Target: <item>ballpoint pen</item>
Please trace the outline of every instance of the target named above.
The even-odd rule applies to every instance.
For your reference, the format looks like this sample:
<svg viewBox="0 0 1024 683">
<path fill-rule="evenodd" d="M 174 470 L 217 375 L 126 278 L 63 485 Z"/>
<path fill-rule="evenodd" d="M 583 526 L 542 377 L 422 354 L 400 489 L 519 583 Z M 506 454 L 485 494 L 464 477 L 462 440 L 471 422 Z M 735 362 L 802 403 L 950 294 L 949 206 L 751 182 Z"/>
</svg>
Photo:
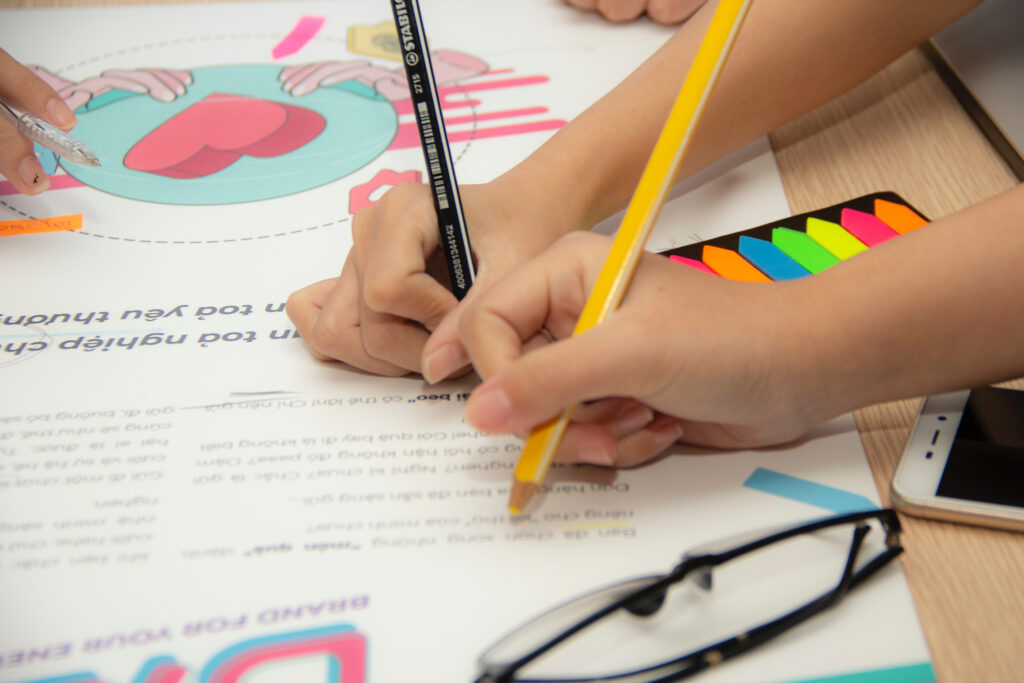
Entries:
<svg viewBox="0 0 1024 683">
<path fill-rule="evenodd" d="M 0 115 L 9 120 L 21 135 L 41 145 L 72 162 L 92 166 L 100 166 L 100 161 L 86 144 L 36 116 L 28 113 L 21 113 L 5 101 L 0 100 Z"/>
</svg>

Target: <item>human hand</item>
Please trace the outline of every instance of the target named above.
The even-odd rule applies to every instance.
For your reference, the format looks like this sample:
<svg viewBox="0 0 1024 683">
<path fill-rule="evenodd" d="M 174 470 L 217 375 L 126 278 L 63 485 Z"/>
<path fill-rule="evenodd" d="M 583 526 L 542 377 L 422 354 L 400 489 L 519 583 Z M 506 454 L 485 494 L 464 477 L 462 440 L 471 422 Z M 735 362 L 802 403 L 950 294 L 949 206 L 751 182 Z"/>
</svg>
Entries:
<svg viewBox="0 0 1024 683">
<path fill-rule="evenodd" d="M 0 49 L 0 96 L 23 111 L 36 115 L 65 132 L 70 130 L 78 122 L 73 112 L 50 86 L 30 69 L 22 65 L 4 50 Z M 20 135 L 14 125 L 4 117 L 0 116 L 0 173 L 21 193 L 34 196 L 50 187 L 50 181 L 34 152 L 34 143 Z"/>
<path fill-rule="evenodd" d="M 437 249 L 439 241 L 437 219 L 428 187 L 408 182 L 391 188 L 376 204 L 356 214 L 352 226 L 353 244 L 339 277 L 321 281 L 291 294 L 285 310 L 313 355 L 321 360 L 338 360 L 367 372 L 392 376 L 424 371 L 423 352 L 429 337 L 432 351 L 442 358 L 444 369 L 430 373 L 431 359 L 427 360 L 428 379 L 438 381 L 469 363 L 457 340 L 458 301 L 442 282 L 446 282 L 445 266 Z M 492 184 L 460 188 L 478 276 L 463 303 L 467 303 L 514 266 L 542 250 L 552 240 L 536 229 L 543 219 L 530 219 L 520 204 L 509 206 L 511 195 L 498 190 Z"/>
<path fill-rule="evenodd" d="M 609 250 L 609 238 L 583 233 L 565 238 L 485 291 L 461 313 L 460 336 L 475 369 L 485 381 L 471 395 L 464 411 L 468 423 L 488 433 L 524 432 L 571 406 L 596 401 L 576 412 L 555 459 L 630 467 L 657 456 L 677 440 L 710 447 L 744 448 L 790 442 L 826 416 L 819 413 L 825 403 L 814 400 L 820 377 L 811 370 L 809 349 L 788 341 L 800 335 L 799 293 L 804 291 L 802 283 L 748 284 L 708 276 L 654 255 L 644 255 L 621 306 L 602 323 L 575 338 L 571 333 Z M 522 345 L 545 327 L 558 341 L 525 354 Z M 637 404 L 648 409 L 646 425 Z M 600 400 L 610 397 L 620 402 L 617 406 Z"/>
<path fill-rule="evenodd" d="M 389 101 L 409 99 L 410 93 L 404 67 L 386 69 L 365 61 L 350 60 L 321 62 L 285 67 L 278 76 L 283 83 L 282 88 L 296 97 L 301 97 L 321 87 L 336 84 L 348 80 L 356 80 L 376 90 Z M 487 70 L 487 64 L 475 57 L 451 50 L 439 50 L 431 54 L 435 82 L 441 85 L 473 77 Z"/>
<path fill-rule="evenodd" d="M 192 82 L 192 74 L 184 70 L 154 69 L 137 69 L 135 70 L 106 70 L 99 76 L 89 78 L 77 83 L 64 80 L 49 74 L 51 82 L 69 107 L 74 110 L 86 104 L 93 99 L 111 90 L 118 89 L 147 95 L 162 102 L 169 102 L 185 94 L 187 88 Z"/>
<path fill-rule="evenodd" d="M 645 13 L 655 22 L 665 25 L 679 24 L 689 18 L 707 0 L 563 0 L 568 4 L 580 9 L 599 12 L 605 19 L 615 22 L 628 22 L 636 19 Z"/>
</svg>

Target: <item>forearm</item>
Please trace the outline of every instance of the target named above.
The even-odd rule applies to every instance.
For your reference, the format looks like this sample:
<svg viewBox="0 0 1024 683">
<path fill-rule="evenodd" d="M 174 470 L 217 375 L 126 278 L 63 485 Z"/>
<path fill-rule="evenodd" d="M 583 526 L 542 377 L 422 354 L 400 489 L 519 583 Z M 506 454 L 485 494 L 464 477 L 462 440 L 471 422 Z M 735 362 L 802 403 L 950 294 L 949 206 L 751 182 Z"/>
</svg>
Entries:
<svg viewBox="0 0 1024 683">
<path fill-rule="evenodd" d="M 974 6 L 979 0 L 835 0 L 826 6 L 804 0 L 756 0 L 753 4 L 679 174 L 683 178 L 769 131 L 852 88 Z M 559 132 L 521 164 L 495 181 L 524 199 L 524 203 L 558 213 L 545 219 L 556 233 L 588 228 L 623 207 L 630 197 L 697 50 L 717 3 L 710 2 L 685 23 L 667 43 L 622 83 Z"/>
<path fill-rule="evenodd" d="M 798 332 L 794 360 L 807 375 L 807 385 L 816 387 L 808 395 L 825 414 L 833 414 L 869 404 L 986 384 L 1024 375 L 1024 188 L 1024 184 L 999 196 L 872 249 L 811 278 L 792 284 L 799 304 L 785 314 Z"/>
</svg>

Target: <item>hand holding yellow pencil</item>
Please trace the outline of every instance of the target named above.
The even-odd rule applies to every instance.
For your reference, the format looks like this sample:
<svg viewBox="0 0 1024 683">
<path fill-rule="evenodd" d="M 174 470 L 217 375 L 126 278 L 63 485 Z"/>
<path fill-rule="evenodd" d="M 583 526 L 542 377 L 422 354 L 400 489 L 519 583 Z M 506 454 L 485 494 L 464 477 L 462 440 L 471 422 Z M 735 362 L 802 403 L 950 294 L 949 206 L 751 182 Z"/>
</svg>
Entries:
<svg viewBox="0 0 1024 683">
<path fill-rule="evenodd" d="M 720 0 L 707 31 L 636 188 L 602 269 L 572 334 L 578 335 L 598 324 L 618 306 L 627 288 L 647 239 L 691 140 L 694 131 L 748 8 L 751 0 Z M 542 483 L 573 412 L 570 406 L 559 416 L 536 427 L 529 437 L 516 468 L 509 503 L 511 514 L 520 514 Z"/>
</svg>

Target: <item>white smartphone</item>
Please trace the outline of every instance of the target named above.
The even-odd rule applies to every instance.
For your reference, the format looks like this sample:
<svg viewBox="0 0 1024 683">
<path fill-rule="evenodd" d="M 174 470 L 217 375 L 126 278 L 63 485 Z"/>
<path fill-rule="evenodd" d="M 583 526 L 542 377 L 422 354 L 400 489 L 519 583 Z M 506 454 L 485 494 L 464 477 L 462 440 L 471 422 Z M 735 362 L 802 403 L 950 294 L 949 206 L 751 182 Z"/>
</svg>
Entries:
<svg viewBox="0 0 1024 683">
<path fill-rule="evenodd" d="M 930 396 L 925 400 L 891 484 L 890 494 L 894 506 L 910 514 L 947 520 L 1024 531 L 1024 391 L 992 387 Z"/>
</svg>

